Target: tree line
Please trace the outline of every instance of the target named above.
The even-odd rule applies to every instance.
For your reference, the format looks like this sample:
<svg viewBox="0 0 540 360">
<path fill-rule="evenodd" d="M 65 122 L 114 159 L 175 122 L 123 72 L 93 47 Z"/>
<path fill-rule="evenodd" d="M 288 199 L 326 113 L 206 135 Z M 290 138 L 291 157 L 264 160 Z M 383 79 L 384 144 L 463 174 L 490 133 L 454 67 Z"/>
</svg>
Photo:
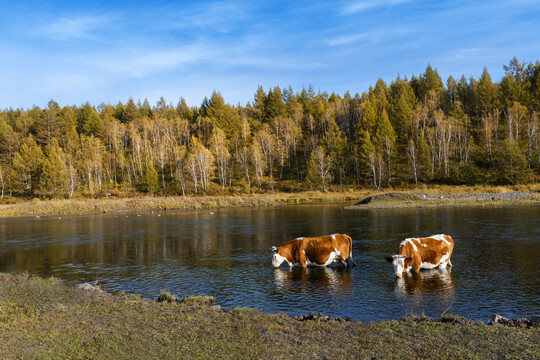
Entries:
<svg viewBox="0 0 540 360">
<path fill-rule="evenodd" d="M 485 68 L 479 79 L 450 76 L 444 84 L 436 69 L 428 65 L 424 73 L 407 79 L 399 76 L 388 85 L 382 79 L 363 93 L 338 95 L 314 90 L 311 86 L 296 92 L 291 88 L 256 89 L 253 101 L 243 106 L 226 104 L 221 94 L 216 91 L 198 107 L 188 106 L 182 97 L 175 106 L 161 98 L 155 106 L 131 99 L 126 103 L 60 107 L 53 99 L 42 109 L 36 106 L 30 109 L 6 109 L 0 112 L 0 183 L 2 194 L 49 197 L 90 196 L 103 191 L 136 191 L 166 194 L 235 193 L 249 192 L 255 189 L 288 191 L 348 187 L 365 187 L 406 186 L 423 183 L 458 184 L 524 184 L 538 181 L 540 173 L 540 62 L 521 63 L 515 57 L 504 67 L 505 75 L 499 82 L 494 82 Z"/>
</svg>

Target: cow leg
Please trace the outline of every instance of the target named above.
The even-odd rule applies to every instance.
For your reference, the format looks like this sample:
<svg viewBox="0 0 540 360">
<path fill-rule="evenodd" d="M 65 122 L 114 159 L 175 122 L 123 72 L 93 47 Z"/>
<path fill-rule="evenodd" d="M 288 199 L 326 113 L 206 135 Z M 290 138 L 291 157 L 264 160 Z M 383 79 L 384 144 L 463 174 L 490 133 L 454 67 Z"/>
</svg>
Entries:
<svg viewBox="0 0 540 360">
<path fill-rule="evenodd" d="M 450 258 L 447 263 L 448 266 L 452 267 L 453 265 L 450 260 Z"/>
<path fill-rule="evenodd" d="M 349 267 L 348 266 L 348 259 L 344 259 L 341 255 L 337 255 L 334 260 L 335 262 L 341 266 Z"/>
</svg>

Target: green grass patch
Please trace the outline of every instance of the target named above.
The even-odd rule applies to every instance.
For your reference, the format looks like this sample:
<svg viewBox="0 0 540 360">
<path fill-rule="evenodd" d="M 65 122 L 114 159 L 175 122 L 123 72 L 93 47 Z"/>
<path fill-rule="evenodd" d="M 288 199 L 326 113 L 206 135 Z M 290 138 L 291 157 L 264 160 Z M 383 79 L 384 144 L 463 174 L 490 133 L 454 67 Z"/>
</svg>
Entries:
<svg viewBox="0 0 540 360">
<path fill-rule="evenodd" d="M 287 359 L 343 359 L 372 357 L 386 359 L 436 359 L 540 358 L 540 332 L 538 328 L 527 329 L 479 324 L 412 319 L 364 324 L 359 322 L 315 321 L 299 321 L 284 314 L 268 315 L 250 308 L 239 308 L 232 311 L 223 311 L 208 305 L 210 297 L 187 297 L 181 302 L 165 302 L 145 301 L 138 296 L 122 293 L 114 295 L 69 287 L 55 279 L 43 279 L 26 275 L 12 275 L 0 274 L 0 359 L 112 359 L 150 359 L 173 358 L 189 359 L 212 358 L 233 359 L 256 358 Z"/>
</svg>

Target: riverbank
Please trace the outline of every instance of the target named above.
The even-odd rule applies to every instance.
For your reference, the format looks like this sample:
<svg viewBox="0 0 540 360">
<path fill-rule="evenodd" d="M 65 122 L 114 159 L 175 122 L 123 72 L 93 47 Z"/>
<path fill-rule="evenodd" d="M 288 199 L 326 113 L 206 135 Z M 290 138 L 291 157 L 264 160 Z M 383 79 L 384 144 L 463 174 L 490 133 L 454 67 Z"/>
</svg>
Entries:
<svg viewBox="0 0 540 360">
<path fill-rule="evenodd" d="M 90 288 L 86 290 L 70 287 L 54 279 L 43 279 L 22 274 L 16 275 L 0 274 L 0 359 L 19 358 L 47 359 L 80 358 L 104 359 L 211 358 L 235 359 L 256 358 L 289 359 L 360 358 L 447 359 L 540 358 L 540 327 L 525 328 L 477 323 L 456 317 L 446 317 L 439 321 L 427 321 L 423 318 L 365 324 L 321 317 L 304 321 L 282 314 L 267 315 L 251 309 L 241 308 L 225 312 L 203 297 L 189 298 L 183 303 L 146 301 L 135 295 L 123 294 L 111 294 Z"/>
<path fill-rule="evenodd" d="M 240 207 L 275 206 L 283 204 L 306 204 L 310 203 L 355 201 L 360 202 L 371 197 L 369 203 L 364 204 L 359 208 L 387 208 L 410 207 L 448 206 L 526 205 L 540 203 L 540 184 L 527 186 L 507 187 L 477 186 L 473 187 L 453 186 L 425 186 L 413 189 L 387 189 L 376 191 L 372 189 L 350 189 L 346 191 L 324 192 L 315 191 L 294 193 L 273 192 L 231 196 L 227 195 L 217 196 L 169 196 L 165 197 L 151 196 L 142 196 L 120 197 L 112 194 L 97 198 L 59 199 L 43 200 L 37 199 L 27 200 L 6 197 L 0 204 L 0 217 L 50 215 L 83 214 L 117 211 L 158 211 L 162 210 Z M 531 195 L 515 197 L 502 195 L 516 192 Z M 471 194 L 486 194 L 484 198 L 467 196 Z"/>
<path fill-rule="evenodd" d="M 84 214 L 99 213 L 117 211 L 154 211 L 178 209 L 192 209 L 236 207 L 273 206 L 279 205 L 278 202 L 262 197 L 231 196 L 185 197 L 143 197 L 121 198 L 112 197 L 108 198 L 68 199 L 41 200 L 37 199 L 11 204 L 6 204 L 0 205 L 0 217 L 38 215 L 51 215 Z"/>
<path fill-rule="evenodd" d="M 540 204 L 540 193 L 535 193 L 518 191 L 516 192 L 492 193 L 481 192 L 458 194 L 430 194 L 415 192 L 392 192 L 373 195 L 365 198 L 353 205 L 344 207 L 346 209 L 374 209 L 397 208 L 413 208 L 436 207 L 475 207 L 512 206 Z"/>
</svg>

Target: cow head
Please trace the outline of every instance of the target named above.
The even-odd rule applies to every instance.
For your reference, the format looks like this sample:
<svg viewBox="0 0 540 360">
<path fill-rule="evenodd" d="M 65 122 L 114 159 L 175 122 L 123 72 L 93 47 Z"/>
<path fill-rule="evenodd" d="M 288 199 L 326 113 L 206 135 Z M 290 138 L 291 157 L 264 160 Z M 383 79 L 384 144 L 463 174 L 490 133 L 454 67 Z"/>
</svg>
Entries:
<svg viewBox="0 0 540 360">
<path fill-rule="evenodd" d="M 273 254 L 272 261 L 272 265 L 274 268 L 278 268 L 284 261 L 287 261 L 288 264 L 288 262 L 286 258 L 280 254 L 280 249 L 273 246 L 271 249 L 271 250 Z"/>
<path fill-rule="evenodd" d="M 412 261 L 412 257 L 407 257 L 404 255 L 391 255 L 393 256 L 388 256 L 387 255 L 386 260 L 392 263 L 396 277 L 402 277 L 406 271 L 410 266 L 410 262 Z"/>
</svg>

